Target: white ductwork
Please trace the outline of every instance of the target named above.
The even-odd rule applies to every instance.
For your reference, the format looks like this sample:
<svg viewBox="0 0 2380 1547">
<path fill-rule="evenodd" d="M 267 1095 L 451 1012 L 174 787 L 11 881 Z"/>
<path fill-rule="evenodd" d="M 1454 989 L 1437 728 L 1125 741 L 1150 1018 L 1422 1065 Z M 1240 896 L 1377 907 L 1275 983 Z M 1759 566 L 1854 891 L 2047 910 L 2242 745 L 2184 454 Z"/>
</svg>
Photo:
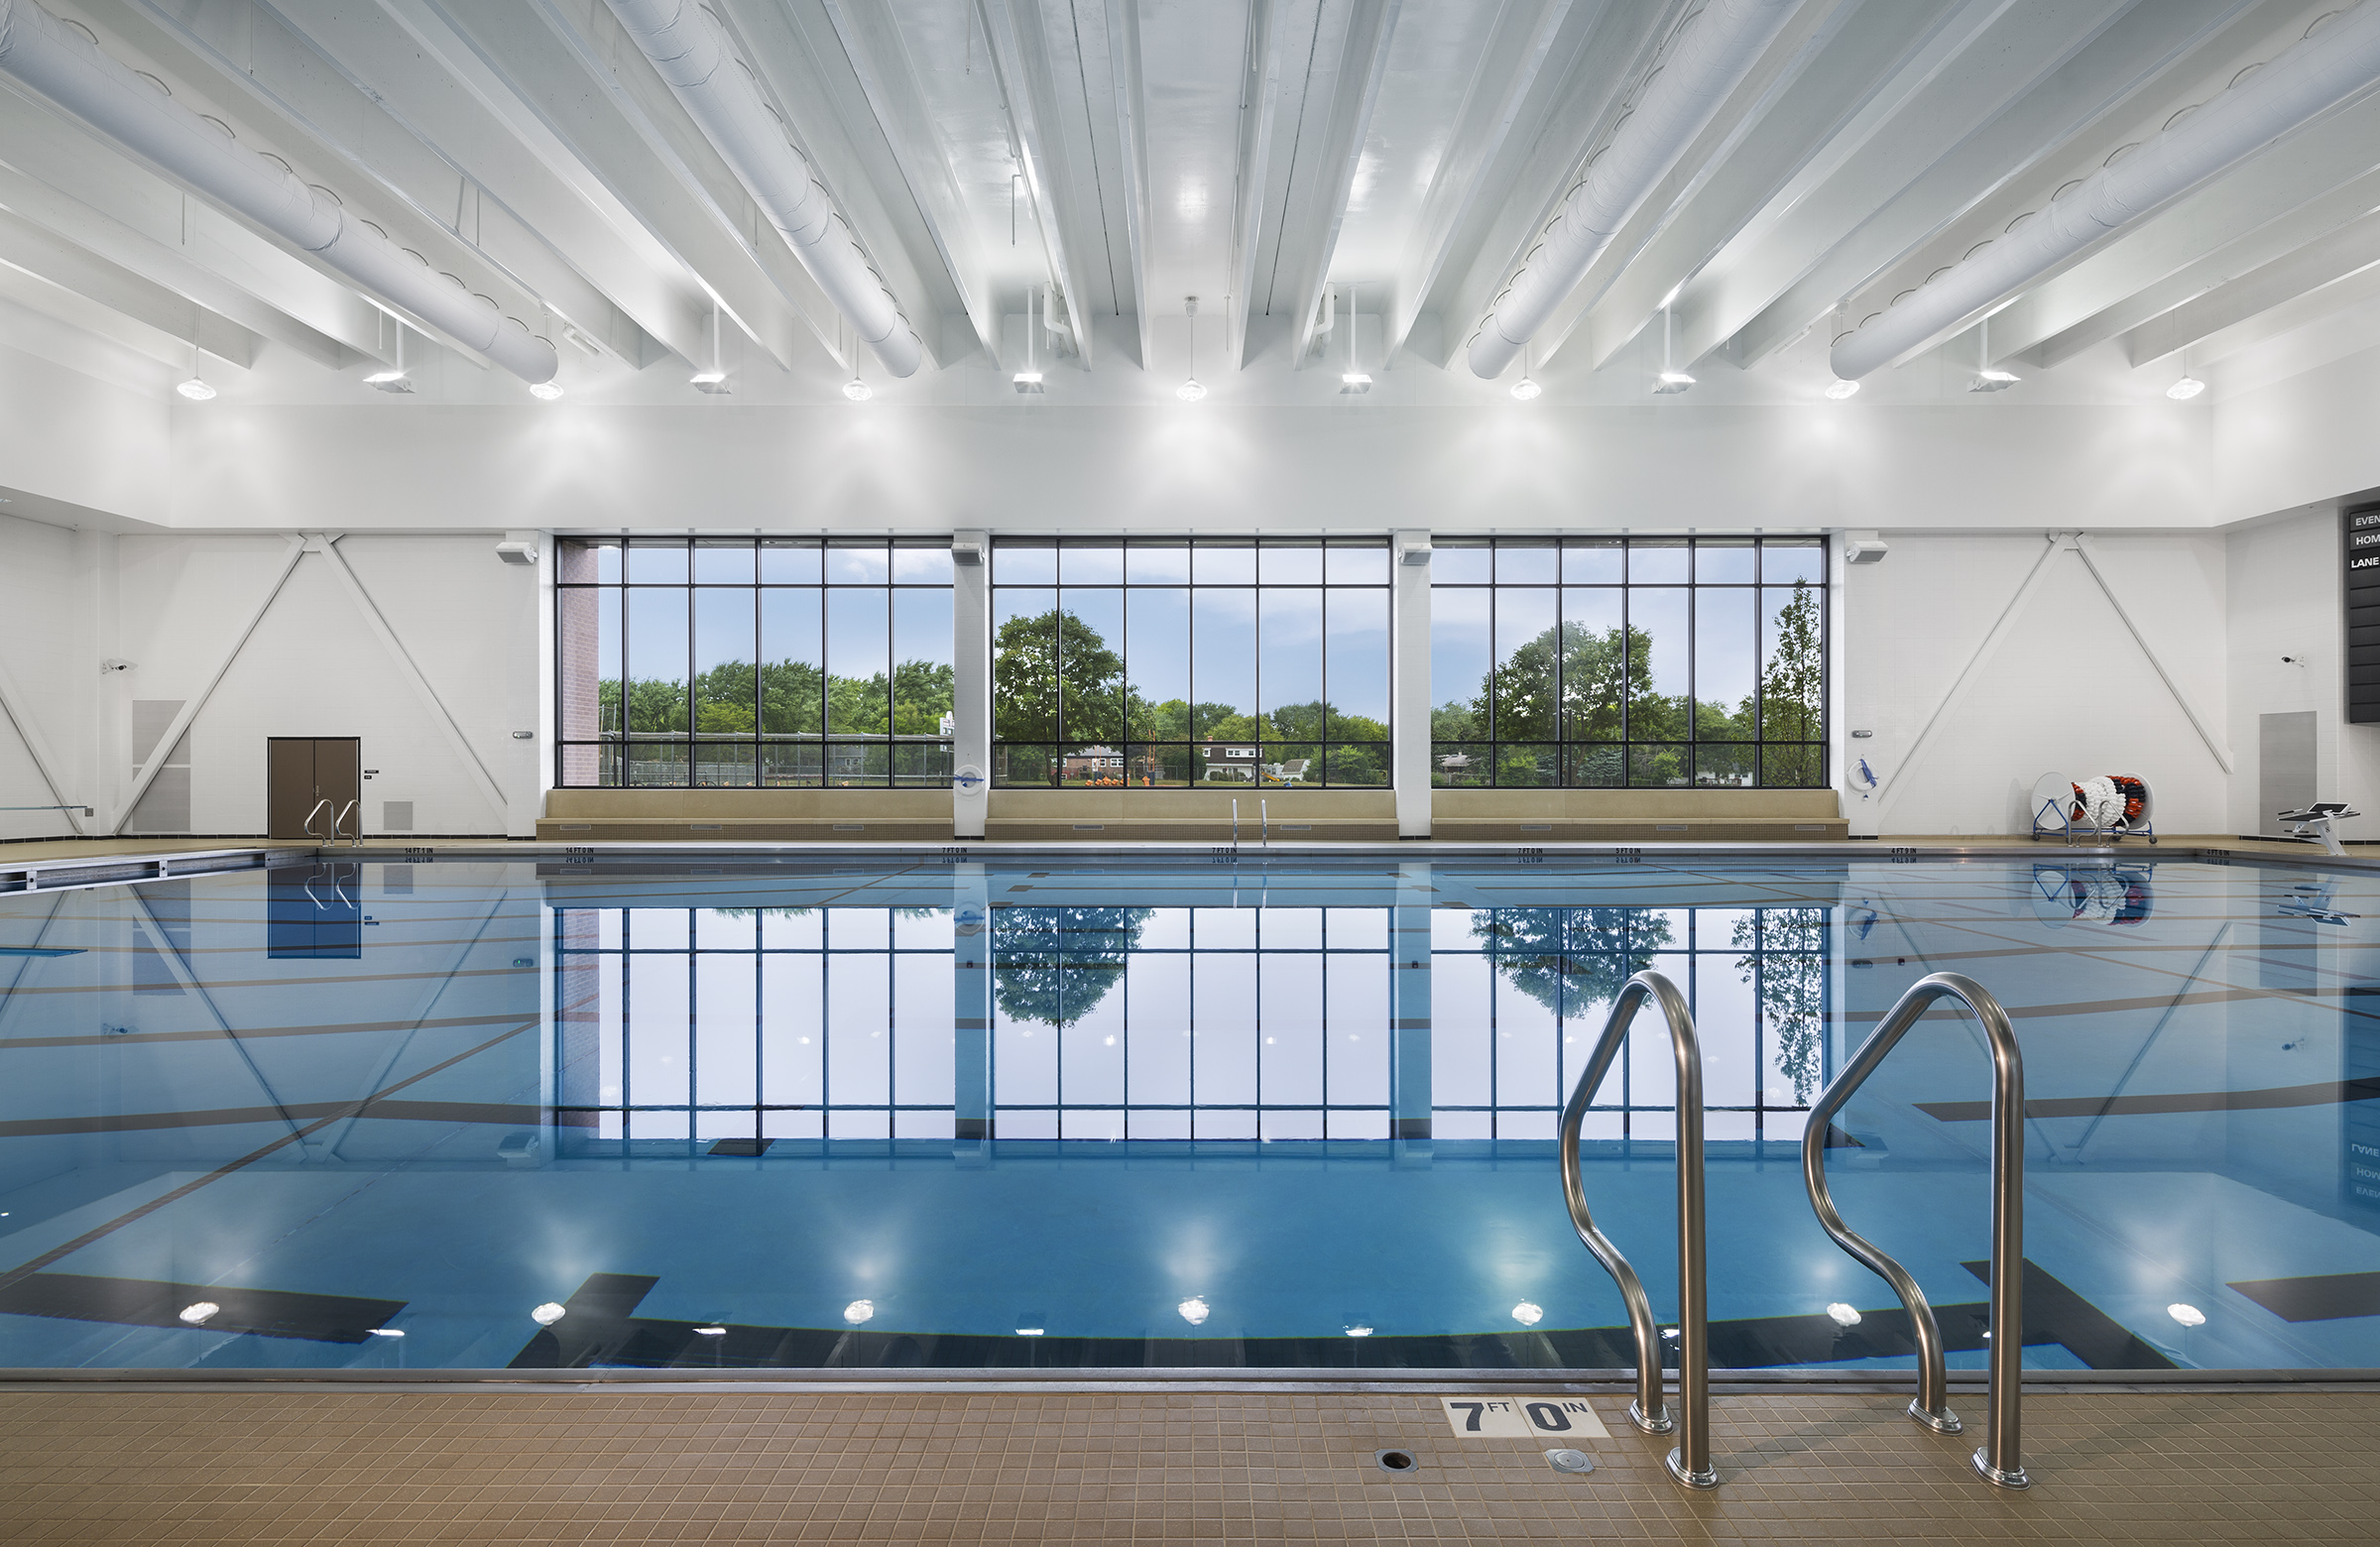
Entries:
<svg viewBox="0 0 2380 1547">
<path fill-rule="evenodd" d="M 1782 31 L 1802 0 L 1711 0 L 1675 40 L 1668 57 L 1638 89 L 1636 102 L 1503 293 L 1497 297 L 1469 350 L 1469 367 L 1484 380 L 1500 375 L 1572 292 Z"/>
<path fill-rule="evenodd" d="M 374 295 L 534 384 L 549 381 L 558 366 L 552 345 L 396 245 L 377 228 L 344 210 L 334 196 L 305 184 L 284 162 L 240 146 L 227 128 L 174 101 L 160 86 L 102 52 L 88 36 L 28 0 L 0 0 L 0 69 L 207 196 L 312 255 Z"/>
<path fill-rule="evenodd" d="M 1851 381 L 1940 341 L 2082 250 L 2336 106 L 2380 79 L 2380 3 L 2367 2 L 2294 46 L 2118 162 L 2100 169 L 2015 228 L 1834 344 L 1831 360 L 1837 376 Z"/>
<path fill-rule="evenodd" d="M 611 10 L 817 284 L 892 376 L 913 375 L 921 360 L 921 344 L 778 118 L 734 51 L 717 19 L 694 0 L 608 0 Z"/>
</svg>

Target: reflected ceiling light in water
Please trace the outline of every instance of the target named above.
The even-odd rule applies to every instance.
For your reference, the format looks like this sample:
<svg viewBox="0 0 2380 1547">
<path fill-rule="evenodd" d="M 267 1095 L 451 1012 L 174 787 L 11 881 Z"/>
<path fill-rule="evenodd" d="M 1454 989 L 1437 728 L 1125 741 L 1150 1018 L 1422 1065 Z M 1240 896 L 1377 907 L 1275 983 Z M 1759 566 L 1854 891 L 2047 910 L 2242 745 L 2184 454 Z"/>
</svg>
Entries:
<svg viewBox="0 0 2380 1547">
<path fill-rule="evenodd" d="M 727 1327 L 719 1325 L 696 1326 L 690 1330 L 697 1336 L 708 1338 L 724 1337 L 727 1332 Z"/>
<path fill-rule="evenodd" d="M 2184 1303 L 2176 1303 L 2166 1307 L 2170 1317 L 2186 1329 L 2203 1325 L 2206 1319 L 2204 1313 L 2197 1307 Z"/>
<path fill-rule="evenodd" d="M 1192 1296 L 1179 1303 L 1177 1310 L 1184 1320 L 1194 1326 L 1203 1324 L 1210 1316 L 1210 1308 L 1205 1300 L 1199 1296 Z"/>
<path fill-rule="evenodd" d="M 405 1330 L 388 1328 L 373 1328 L 368 1330 L 369 1334 L 376 1337 L 401 1339 L 407 1336 Z"/>
<path fill-rule="evenodd" d="M 1661 1338 L 1666 1341 L 1676 1341 L 1679 1336 L 1679 1330 L 1675 1328 L 1665 1328 L 1661 1330 Z"/>
<path fill-rule="evenodd" d="M 178 1314 L 180 1321 L 194 1326 L 202 1325 L 219 1312 L 221 1308 L 216 1302 L 202 1300 L 183 1307 Z"/>
<path fill-rule="evenodd" d="M 1534 1326 L 1543 1318 L 1542 1308 L 1534 1303 L 1523 1300 L 1513 1307 L 1510 1314 L 1515 1321 L 1525 1326 Z"/>
<path fill-rule="evenodd" d="M 863 1298 L 849 1303 L 843 1311 L 843 1316 L 846 1321 L 854 1325 L 864 1324 L 875 1316 L 875 1308 L 872 1300 Z"/>
<path fill-rule="evenodd" d="M 1345 1328 L 1345 1335 L 1351 1338 L 1367 1338 L 1373 1335 L 1374 1329 L 1367 1325 L 1356 1325 Z"/>
<path fill-rule="evenodd" d="M 1014 1329 L 1015 1336 L 1026 1337 L 1040 1337 L 1045 1335 L 1045 1329 L 1038 1327 L 1025 1328 L 1021 1327 Z"/>
<path fill-rule="evenodd" d="M 549 1327 L 562 1319 L 567 1313 L 563 1305 L 553 1302 L 545 1302 L 534 1308 L 530 1313 L 531 1319 L 540 1326 Z"/>
<path fill-rule="evenodd" d="M 1826 1308 L 1826 1315 L 1840 1326 L 1847 1328 L 1858 1325 L 1862 1319 L 1860 1313 L 1850 1304 L 1843 1302 L 1832 1302 Z"/>
</svg>

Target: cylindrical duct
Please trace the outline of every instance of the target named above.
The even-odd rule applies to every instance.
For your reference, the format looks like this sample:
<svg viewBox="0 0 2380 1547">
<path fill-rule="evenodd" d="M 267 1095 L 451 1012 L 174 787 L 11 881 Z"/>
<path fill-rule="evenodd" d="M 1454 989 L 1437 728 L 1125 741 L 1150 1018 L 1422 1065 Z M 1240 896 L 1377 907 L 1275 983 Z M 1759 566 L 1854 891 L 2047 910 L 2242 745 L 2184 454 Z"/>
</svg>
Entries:
<svg viewBox="0 0 2380 1547">
<path fill-rule="evenodd" d="M 614 14 L 825 294 L 892 376 L 907 377 L 916 371 L 922 356 L 921 343 L 899 312 L 895 302 L 742 62 L 736 60 L 718 21 L 694 0 L 607 0 Z"/>
<path fill-rule="evenodd" d="M 1540 245 L 1529 254 L 1472 341 L 1468 356 L 1471 369 L 1484 380 L 1497 377 L 1553 314 L 1779 34 L 1802 0 L 1711 0 L 1676 41 L 1672 54 L 1640 88 L 1634 107 L 1566 201 Z"/>
<path fill-rule="evenodd" d="M 241 148 L 226 131 L 163 94 L 154 83 L 100 50 L 84 35 L 29 0 L 0 0 L 0 69 L 194 188 L 316 257 L 370 293 L 492 359 L 531 384 L 546 382 L 557 372 L 553 345 L 412 258 L 376 228 L 345 211 L 336 200 L 308 186 L 279 160 Z"/>
<path fill-rule="evenodd" d="M 2315 36 L 2305 39 L 2115 165 L 2104 167 L 2027 221 L 1834 345 L 1831 359 L 1837 376 L 1852 381 L 1962 326 L 2069 258 L 2380 80 L 2380 5 L 2368 0 Z"/>
</svg>

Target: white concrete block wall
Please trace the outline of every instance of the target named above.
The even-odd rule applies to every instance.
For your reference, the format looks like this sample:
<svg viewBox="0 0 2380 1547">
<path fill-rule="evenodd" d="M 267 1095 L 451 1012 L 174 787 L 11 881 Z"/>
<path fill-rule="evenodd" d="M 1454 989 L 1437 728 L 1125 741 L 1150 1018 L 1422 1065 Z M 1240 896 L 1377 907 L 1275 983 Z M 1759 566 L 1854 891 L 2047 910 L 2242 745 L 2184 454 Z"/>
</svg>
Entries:
<svg viewBox="0 0 2380 1547">
<path fill-rule="evenodd" d="M 2337 827 L 2342 838 L 2380 838 L 2380 727 L 2346 725 L 2344 718 L 2344 630 L 2340 596 L 2342 578 L 2338 517 L 2324 511 L 2260 523 L 2237 531 L 2226 538 L 2228 667 L 2234 686 L 2230 733 L 2241 754 L 2229 804 L 2230 823 L 2237 833 L 2257 833 L 2264 818 L 2260 800 L 2259 718 L 2265 714 L 2312 710 L 2317 714 L 2316 797 L 2347 800 L 2367 815 Z"/>
</svg>

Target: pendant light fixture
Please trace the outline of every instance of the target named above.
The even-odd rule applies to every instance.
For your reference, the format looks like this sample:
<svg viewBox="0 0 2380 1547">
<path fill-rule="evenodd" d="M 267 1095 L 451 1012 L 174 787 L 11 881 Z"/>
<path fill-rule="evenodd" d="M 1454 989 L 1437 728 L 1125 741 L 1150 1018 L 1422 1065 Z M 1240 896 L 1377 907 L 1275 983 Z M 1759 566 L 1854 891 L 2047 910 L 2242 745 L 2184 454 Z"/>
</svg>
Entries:
<svg viewBox="0 0 2380 1547">
<path fill-rule="evenodd" d="M 1188 403 L 1197 403 L 1207 397 L 1207 389 L 1195 376 L 1195 319 L 1198 308 L 1198 298 L 1192 296 L 1185 298 L 1185 314 L 1189 321 L 1188 359 L 1190 374 L 1176 390 L 1178 400 Z"/>
<path fill-rule="evenodd" d="M 1341 395 L 1366 395 L 1372 387 L 1372 378 L 1358 367 L 1356 359 L 1356 345 L 1357 288 L 1351 285 L 1349 291 L 1345 368 L 1342 378 Z"/>
<path fill-rule="evenodd" d="M 402 319 L 397 319 L 396 360 L 394 366 L 367 375 L 364 382 L 385 393 L 403 395 L 413 393 L 405 361 L 405 343 L 407 328 Z"/>
<path fill-rule="evenodd" d="M 1012 379 L 1013 390 L 1020 395 L 1039 395 L 1044 393 L 1043 375 L 1038 366 L 1034 306 L 1036 288 L 1028 288 L 1026 298 L 1025 328 L 1027 348 L 1027 359 L 1023 369 L 1015 373 Z"/>
<path fill-rule="evenodd" d="M 2012 373 L 1991 366 L 1988 348 L 1988 316 L 1979 322 L 1978 331 L 1979 347 L 1978 372 L 1968 388 L 1968 393 L 1996 393 L 2016 384 L 2022 379 Z"/>
<path fill-rule="evenodd" d="M 217 390 L 203 380 L 200 352 L 194 336 L 191 347 L 192 357 L 192 375 L 177 385 L 176 390 L 183 398 L 196 402 L 209 401 L 217 396 Z"/>
<path fill-rule="evenodd" d="M 720 364 L 720 310 L 715 298 L 709 319 L 708 363 L 688 380 L 698 391 L 715 396 L 731 395 L 732 389 Z"/>
<path fill-rule="evenodd" d="M 1657 377 L 1653 395 L 1675 395 L 1685 393 L 1696 385 L 1696 379 L 1691 375 L 1675 369 L 1672 358 L 1673 342 L 1672 308 L 1671 303 L 1676 294 L 1673 290 L 1670 299 L 1666 299 L 1661 309 L 1663 332 L 1663 368 Z"/>
<path fill-rule="evenodd" d="M 2183 375 L 2166 390 L 2166 396 L 2175 401 L 2190 401 L 2203 392 L 2206 384 L 2191 375 L 2188 366 L 2188 350 L 2186 345 L 2182 353 Z"/>
<path fill-rule="evenodd" d="M 1856 395 L 1860 389 L 1860 383 L 1853 380 L 1837 379 L 1824 390 L 1824 396 L 1833 401 L 1844 401 Z"/>
<path fill-rule="evenodd" d="M 1541 395 L 1542 389 L 1533 379 L 1531 372 L 1532 366 L 1533 344 L 1524 344 L 1523 352 L 1524 374 L 1510 389 L 1510 394 L 1516 401 L 1527 402 L 1533 401 Z"/>
</svg>

